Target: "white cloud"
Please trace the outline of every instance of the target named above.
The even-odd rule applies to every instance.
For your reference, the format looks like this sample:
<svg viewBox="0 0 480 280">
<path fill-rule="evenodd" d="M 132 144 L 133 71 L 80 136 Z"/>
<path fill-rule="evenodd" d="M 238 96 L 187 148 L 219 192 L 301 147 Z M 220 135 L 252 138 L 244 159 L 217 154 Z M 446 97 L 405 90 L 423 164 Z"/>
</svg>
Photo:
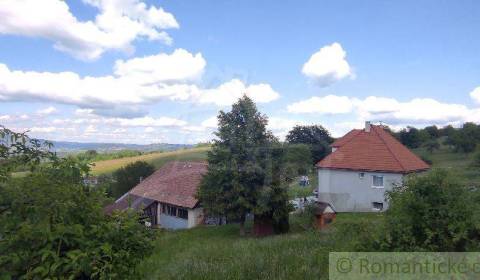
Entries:
<svg viewBox="0 0 480 280">
<path fill-rule="evenodd" d="M 303 65 L 302 72 L 303 74 L 312 79 L 321 87 L 329 86 L 335 82 L 348 77 L 353 77 L 352 69 L 346 60 L 346 53 L 338 42 L 322 47 L 319 51 L 313 54 L 307 62 Z"/>
<path fill-rule="evenodd" d="M 182 82 L 196 80 L 200 78 L 207 63 L 200 52 L 194 55 L 183 49 L 177 49 L 170 55 L 163 53 L 155 55 L 138 58 L 134 58 L 126 61 L 120 60 L 116 61 L 114 70 L 116 75 L 133 80 L 137 83 L 143 85 L 162 82 Z"/>
<path fill-rule="evenodd" d="M 187 125 L 187 122 L 178 119 L 167 117 L 154 118 L 150 117 L 141 117 L 143 118 L 123 119 L 118 119 L 119 124 L 120 126 L 143 127 L 160 127 L 164 126 L 175 127 L 183 126 Z"/>
<path fill-rule="evenodd" d="M 417 98 L 404 102 L 391 98 L 372 96 L 363 99 L 354 98 L 343 96 L 328 95 L 324 97 L 314 97 L 291 104 L 287 108 L 288 112 L 299 113 L 338 114 L 352 113 L 356 114 L 360 121 L 368 120 L 375 121 L 381 121 L 393 124 L 448 124 L 454 122 L 466 121 L 472 119 L 472 115 L 475 110 L 469 108 L 464 105 L 443 103 L 430 98 Z"/>
<path fill-rule="evenodd" d="M 85 134 L 93 134 L 99 131 L 97 130 L 96 126 L 92 125 L 89 125 L 89 127 L 88 125 L 84 131 Z"/>
<path fill-rule="evenodd" d="M 32 127 L 30 130 L 30 132 L 37 133 L 50 133 L 55 131 L 58 129 L 55 127 L 51 126 L 49 127 Z"/>
<path fill-rule="evenodd" d="M 218 126 L 218 117 L 217 119 L 216 115 L 205 120 L 201 123 L 201 126 L 207 128 L 217 128 Z"/>
<path fill-rule="evenodd" d="M 156 130 L 152 127 L 146 127 L 144 130 L 145 133 L 151 133 L 155 131 Z"/>
<path fill-rule="evenodd" d="M 271 88 L 271 86 L 267 84 L 256 84 L 248 86 L 238 79 L 232 79 L 231 81 L 223 83 L 219 87 L 212 89 L 207 89 L 199 91 L 195 94 L 196 98 L 195 99 L 200 103 L 208 103 L 215 104 L 218 106 L 227 106 L 232 104 L 245 94 L 251 98 L 254 102 L 261 103 L 267 103 L 275 100 L 279 98 L 279 94 Z"/>
<path fill-rule="evenodd" d="M 71 12 L 67 2 L 59 0 L 2 0 L 0 4 L 0 34 L 8 34 L 49 39 L 54 42 L 54 48 L 72 55 L 80 59 L 91 60 L 98 59 L 106 50 L 133 50 L 132 42 L 139 37 L 144 37 L 150 40 L 159 40 L 171 45 L 172 40 L 163 29 L 176 28 L 180 27 L 173 15 L 159 7 L 149 6 L 138 0 L 83 0 L 84 3 L 96 8 L 98 12 L 94 21 L 82 21 L 76 18 Z"/>
<path fill-rule="evenodd" d="M 10 115 L 0 115 L 0 121 L 4 121 L 9 120 L 11 119 Z"/>
<path fill-rule="evenodd" d="M 54 113 L 58 111 L 57 110 L 55 107 L 51 106 L 48 107 L 43 109 L 38 110 L 37 113 L 41 115 L 49 115 Z"/>
<path fill-rule="evenodd" d="M 292 104 L 287 107 L 288 112 L 295 113 L 311 113 L 330 114 L 334 114 L 349 113 L 353 110 L 354 106 L 353 102 L 350 98 L 345 96 L 328 95 L 323 97 L 312 97 L 306 100 L 296 102 Z"/>
<path fill-rule="evenodd" d="M 477 87 L 470 93 L 470 97 L 476 101 L 476 102 L 480 104 L 480 86 L 478 87 Z"/>
<path fill-rule="evenodd" d="M 61 72 L 57 73 L 49 72 L 19 71 L 11 70 L 4 64 L 0 64 L 0 101 L 35 101 L 52 102 L 79 106 L 78 114 L 95 114 L 104 116 L 134 118 L 143 116 L 147 114 L 142 107 L 162 100 L 183 101 L 204 104 L 214 104 L 218 106 L 229 106 L 244 94 L 248 95 L 256 102 L 263 103 L 270 102 L 279 98 L 279 94 L 269 85 L 264 83 L 248 85 L 237 79 L 226 82 L 215 88 L 206 89 L 189 82 L 197 79 L 201 76 L 206 63 L 200 53 L 193 55 L 182 49 L 179 49 L 170 54 L 161 54 L 122 61 L 117 61 L 115 68 L 115 75 L 100 76 L 96 77 L 88 76 L 82 77 L 73 72 Z"/>
</svg>

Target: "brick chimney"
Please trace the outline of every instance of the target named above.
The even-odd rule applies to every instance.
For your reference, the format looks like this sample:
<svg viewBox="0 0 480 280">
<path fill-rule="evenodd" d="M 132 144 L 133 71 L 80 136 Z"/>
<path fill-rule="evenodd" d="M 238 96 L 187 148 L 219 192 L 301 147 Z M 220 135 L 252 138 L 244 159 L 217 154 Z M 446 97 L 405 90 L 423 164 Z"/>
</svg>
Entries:
<svg viewBox="0 0 480 280">
<path fill-rule="evenodd" d="M 365 124 L 365 132 L 369 133 L 371 130 L 371 123 L 370 121 L 366 121 Z"/>
</svg>

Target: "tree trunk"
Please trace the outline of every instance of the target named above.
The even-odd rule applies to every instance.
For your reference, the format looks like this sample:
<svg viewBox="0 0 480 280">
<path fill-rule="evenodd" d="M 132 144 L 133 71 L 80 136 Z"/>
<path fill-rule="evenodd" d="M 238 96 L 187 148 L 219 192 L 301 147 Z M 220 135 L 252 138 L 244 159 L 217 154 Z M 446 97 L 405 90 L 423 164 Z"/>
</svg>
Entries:
<svg viewBox="0 0 480 280">
<path fill-rule="evenodd" d="M 246 232 L 245 234 L 245 216 L 242 216 L 240 222 L 240 236 L 245 236 Z"/>
</svg>

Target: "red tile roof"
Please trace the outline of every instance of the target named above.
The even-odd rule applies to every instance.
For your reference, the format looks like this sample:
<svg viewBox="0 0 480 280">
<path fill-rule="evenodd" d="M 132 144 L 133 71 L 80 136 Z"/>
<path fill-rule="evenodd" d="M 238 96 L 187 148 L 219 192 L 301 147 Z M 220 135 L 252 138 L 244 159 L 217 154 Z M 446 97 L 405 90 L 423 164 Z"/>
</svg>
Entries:
<svg viewBox="0 0 480 280">
<path fill-rule="evenodd" d="M 135 195 L 147 198 L 161 202 L 187 208 L 193 208 L 197 205 L 198 201 L 195 197 L 198 188 L 203 175 L 207 170 L 207 162 L 170 162 L 165 165 L 132 189 L 129 193 Z"/>
<path fill-rule="evenodd" d="M 425 170 L 431 167 L 422 160 L 397 140 L 380 126 L 372 125 L 369 133 L 364 130 L 352 130 L 343 137 L 334 142 L 332 146 L 338 149 L 326 157 L 315 165 L 320 168 L 356 170 L 363 171 L 380 171 L 396 173 L 408 173 Z"/>
</svg>

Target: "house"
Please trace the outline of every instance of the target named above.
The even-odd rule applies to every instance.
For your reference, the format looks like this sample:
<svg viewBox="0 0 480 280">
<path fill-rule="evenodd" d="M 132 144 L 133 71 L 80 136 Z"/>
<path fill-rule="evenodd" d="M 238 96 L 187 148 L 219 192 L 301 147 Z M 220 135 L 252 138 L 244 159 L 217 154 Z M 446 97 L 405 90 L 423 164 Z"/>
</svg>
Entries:
<svg viewBox="0 0 480 280">
<path fill-rule="evenodd" d="M 367 121 L 364 129 L 354 129 L 332 144 L 332 153 L 316 164 L 319 179 L 318 188 L 318 194 L 319 200 L 327 202 L 334 206 L 337 212 L 372 212 L 385 210 L 388 206 L 385 197 L 385 192 L 391 190 L 396 185 L 401 184 L 405 175 L 418 172 L 426 171 L 430 166 L 398 141 L 381 126 L 373 125 Z"/>
<path fill-rule="evenodd" d="M 322 202 L 318 201 L 319 202 L 314 202 L 314 212 L 316 219 L 316 225 L 317 229 L 323 229 L 325 228 L 336 219 L 336 212 L 333 207 L 333 206 L 326 202 Z"/>
<path fill-rule="evenodd" d="M 116 210 L 122 210 L 130 208 L 141 210 L 150 218 L 151 226 L 172 229 L 183 229 L 193 227 L 203 222 L 203 211 L 198 201 L 195 196 L 203 175 L 207 172 L 207 162 L 182 162 L 174 161 L 166 164 L 147 178 L 143 180 L 137 185 L 113 204 L 108 206 L 105 210 L 108 214 Z"/>
</svg>

